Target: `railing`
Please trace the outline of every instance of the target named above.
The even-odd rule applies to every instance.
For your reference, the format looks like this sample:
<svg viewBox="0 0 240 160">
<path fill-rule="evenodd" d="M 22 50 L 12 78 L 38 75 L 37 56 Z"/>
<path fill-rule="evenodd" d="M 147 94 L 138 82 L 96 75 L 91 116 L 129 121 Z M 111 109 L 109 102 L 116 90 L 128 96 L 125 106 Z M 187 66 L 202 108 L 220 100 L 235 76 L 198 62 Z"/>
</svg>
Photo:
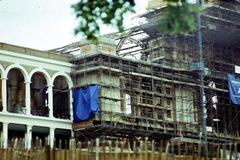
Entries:
<svg viewBox="0 0 240 160">
<path fill-rule="evenodd" d="M 8 107 L 8 112 L 13 113 L 26 114 L 26 107 L 22 106 L 19 106 L 17 105 L 13 107 Z"/>
<path fill-rule="evenodd" d="M 70 114 L 68 113 L 54 113 L 54 117 L 56 118 L 63 119 L 70 119 Z"/>
<path fill-rule="evenodd" d="M 48 117 L 49 113 L 49 108 L 45 107 L 41 107 L 37 109 L 31 109 L 31 114 L 34 115 Z"/>
</svg>

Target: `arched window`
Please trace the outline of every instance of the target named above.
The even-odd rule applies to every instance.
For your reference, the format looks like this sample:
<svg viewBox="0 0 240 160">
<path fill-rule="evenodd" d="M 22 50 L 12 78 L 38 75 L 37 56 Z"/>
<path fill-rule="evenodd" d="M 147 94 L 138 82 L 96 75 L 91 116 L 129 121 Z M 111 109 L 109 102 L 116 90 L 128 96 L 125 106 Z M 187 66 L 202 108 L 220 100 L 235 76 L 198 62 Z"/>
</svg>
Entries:
<svg viewBox="0 0 240 160">
<path fill-rule="evenodd" d="M 53 91 L 53 114 L 55 118 L 68 119 L 70 119 L 70 93 L 69 86 L 65 77 L 63 76 L 57 76 L 54 80 L 53 86 L 54 84 Z"/>
<path fill-rule="evenodd" d="M 18 113 L 25 113 L 25 83 L 24 77 L 22 73 L 19 69 L 15 68 L 13 68 L 8 72 L 7 79 L 7 109 L 9 112 Z"/>
<path fill-rule="evenodd" d="M 41 116 L 47 116 L 49 115 L 48 102 L 48 88 L 46 79 L 44 75 L 40 72 L 37 72 L 33 74 L 31 78 L 31 114 Z"/>
</svg>

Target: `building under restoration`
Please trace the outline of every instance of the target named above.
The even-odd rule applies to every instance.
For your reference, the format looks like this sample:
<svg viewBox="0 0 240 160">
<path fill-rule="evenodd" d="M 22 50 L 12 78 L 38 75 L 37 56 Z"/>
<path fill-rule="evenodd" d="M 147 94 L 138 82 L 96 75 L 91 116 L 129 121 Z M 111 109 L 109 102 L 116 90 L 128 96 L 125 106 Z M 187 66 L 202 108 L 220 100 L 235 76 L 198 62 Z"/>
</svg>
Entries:
<svg viewBox="0 0 240 160">
<path fill-rule="evenodd" d="M 203 48 L 204 63 L 199 63 L 198 40 L 197 31 L 185 36 L 160 33 L 158 23 L 161 19 L 164 7 L 162 2 L 151 0 L 149 4 L 147 13 L 140 16 L 145 22 L 122 33 L 110 34 L 100 40 L 97 45 L 84 41 L 79 42 L 46 52 L 42 52 L 30 49 L 4 44 L 0 44 L 2 94 L 0 99 L 2 108 L 0 113 L 2 125 L 2 145 L 6 148 L 8 141 L 15 136 L 27 137 L 26 146 L 31 147 L 31 139 L 37 136 L 42 137 L 49 137 L 47 143 L 53 146 L 54 137 L 58 140 L 64 140 L 73 136 L 81 141 L 110 140 L 115 143 L 120 140 L 127 140 L 131 144 L 140 143 L 144 139 L 156 144 L 160 147 L 172 145 L 172 152 L 175 152 L 174 141 L 180 142 L 179 144 L 189 143 L 193 144 L 188 149 L 193 153 L 198 152 L 204 138 L 203 117 L 206 119 L 207 140 L 209 145 L 210 154 L 216 156 L 216 149 L 233 148 L 239 152 L 240 132 L 238 95 L 231 96 L 229 88 L 231 82 L 230 77 L 237 84 L 240 62 L 239 52 L 240 32 L 240 0 L 225 1 L 221 0 L 211 1 L 203 5 L 205 11 L 201 18 L 202 22 L 201 27 Z M 203 99 L 203 105 L 206 116 L 204 117 L 200 99 Z M 203 86 L 200 78 L 200 73 L 204 73 Z M 205 90 L 202 98 L 200 91 L 201 87 Z M 182 152 L 189 153 L 185 147 Z"/>
</svg>

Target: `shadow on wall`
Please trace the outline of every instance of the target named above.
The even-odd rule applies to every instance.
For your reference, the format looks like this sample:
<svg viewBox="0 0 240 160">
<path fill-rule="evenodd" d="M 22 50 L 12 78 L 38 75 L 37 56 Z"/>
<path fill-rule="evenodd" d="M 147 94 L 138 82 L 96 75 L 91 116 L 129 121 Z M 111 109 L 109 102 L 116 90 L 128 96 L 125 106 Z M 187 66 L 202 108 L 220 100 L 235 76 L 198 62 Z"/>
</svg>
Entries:
<svg viewBox="0 0 240 160">
<path fill-rule="evenodd" d="M 7 83 L 7 109 L 9 112 L 16 113 L 25 113 L 25 82 L 24 77 L 20 70 L 14 68 L 9 71 L 7 78 L 8 78 Z"/>
<path fill-rule="evenodd" d="M 48 92 L 47 94 L 48 88 L 46 79 L 42 73 L 38 72 L 37 72 L 35 73 L 34 73 L 31 79 L 31 114 L 41 116 L 46 116 L 46 118 L 49 114 L 48 101 Z"/>
<path fill-rule="evenodd" d="M 58 76 L 54 81 L 53 94 L 53 114 L 55 118 L 66 119 L 70 119 L 70 92 L 68 84 L 66 78 L 62 76 Z"/>
</svg>

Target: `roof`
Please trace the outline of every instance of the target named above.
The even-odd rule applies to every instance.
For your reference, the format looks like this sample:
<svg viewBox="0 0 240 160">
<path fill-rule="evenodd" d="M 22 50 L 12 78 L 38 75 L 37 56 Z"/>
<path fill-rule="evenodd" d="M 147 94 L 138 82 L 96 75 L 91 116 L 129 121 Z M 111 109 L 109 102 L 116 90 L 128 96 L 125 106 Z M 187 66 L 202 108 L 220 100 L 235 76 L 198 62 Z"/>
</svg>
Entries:
<svg viewBox="0 0 240 160">
<path fill-rule="evenodd" d="M 9 52 L 14 52 L 22 54 L 34 56 L 39 57 L 50 59 L 57 60 L 61 61 L 68 62 L 71 60 L 71 56 L 69 55 L 63 55 L 49 52 L 45 51 L 38 50 L 24 47 L 22 47 L 10 44 L 5 43 L 1 43 L 0 41 L 0 50 L 11 51 Z"/>
</svg>

